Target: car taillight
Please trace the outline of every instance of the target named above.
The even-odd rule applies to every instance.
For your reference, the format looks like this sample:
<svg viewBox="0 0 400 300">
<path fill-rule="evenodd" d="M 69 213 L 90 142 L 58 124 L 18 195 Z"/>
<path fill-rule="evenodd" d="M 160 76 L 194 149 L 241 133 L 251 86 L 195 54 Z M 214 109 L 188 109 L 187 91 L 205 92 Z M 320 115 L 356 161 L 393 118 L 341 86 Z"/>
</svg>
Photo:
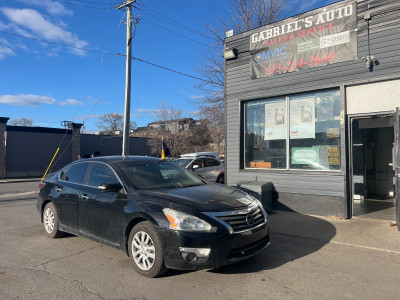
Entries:
<svg viewBox="0 0 400 300">
<path fill-rule="evenodd" d="M 39 192 L 46 184 L 42 182 L 40 182 L 39 185 Z"/>
</svg>

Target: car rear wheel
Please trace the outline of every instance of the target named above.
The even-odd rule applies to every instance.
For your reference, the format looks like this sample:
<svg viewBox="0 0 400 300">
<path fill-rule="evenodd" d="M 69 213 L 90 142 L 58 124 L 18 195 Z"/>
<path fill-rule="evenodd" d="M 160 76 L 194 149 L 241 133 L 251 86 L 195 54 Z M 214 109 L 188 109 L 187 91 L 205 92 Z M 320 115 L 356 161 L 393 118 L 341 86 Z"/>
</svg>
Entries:
<svg viewBox="0 0 400 300">
<path fill-rule="evenodd" d="M 132 260 L 135 270 L 141 275 L 152 278 L 160 276 L 165 273 L 167 269 L 164 262 L 164 248 L 158 227 L 147 221 L 144 221 L 134 226 L 129 236 L 128 244 L 129 250 L 129 254 Z"/>
<path fill-rule="evenodd" d="M 56 238 L 62 236 L 63 232 L 62 233 L 59 229 L 59 222 L 57 212 L 53 203 L 49 202 L 45 207 L 43 211 L 43 222 L 46 233 L 50 238 Z"/>
</svg>

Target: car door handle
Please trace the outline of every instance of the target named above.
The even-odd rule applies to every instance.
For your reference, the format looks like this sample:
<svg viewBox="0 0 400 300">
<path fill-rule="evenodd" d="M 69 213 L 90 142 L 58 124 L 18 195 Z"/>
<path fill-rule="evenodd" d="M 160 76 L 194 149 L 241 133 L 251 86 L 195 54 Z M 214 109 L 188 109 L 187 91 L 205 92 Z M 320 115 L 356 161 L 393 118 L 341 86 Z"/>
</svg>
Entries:
<svg viewBox="0 0 400 300">
<path fill-rule="evenodd" d="M 56 192 L 61 192 L 62 190 L 62 188 L 61 187 L 57 187 L 55 188 Z"/>
<path fill-rule="evenodd" d="M 81 195 L 80 196 L 81 199 L 86 201 L 86 200 L 90 199 L 88 198 L 90 197 L 85 194 Z"/>
</svg>

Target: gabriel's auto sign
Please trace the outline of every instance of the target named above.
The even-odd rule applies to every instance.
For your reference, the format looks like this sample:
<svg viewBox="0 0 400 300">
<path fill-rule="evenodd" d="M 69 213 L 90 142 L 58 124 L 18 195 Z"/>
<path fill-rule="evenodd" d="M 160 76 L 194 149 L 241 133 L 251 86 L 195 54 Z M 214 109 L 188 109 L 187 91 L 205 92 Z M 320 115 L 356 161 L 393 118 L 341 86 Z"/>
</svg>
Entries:
<svg viewBox="0 0 400 300">
<path fill-rule="evenodd" d="M 257 29 L 252 31 L 250 37 L 250 45 L 251 61 L 250 66 L 252 79 L 296 71 L 303 69 L 356 59 L 357 55 L 356 8 L 356 1 L 353 0 L 349 1 L 344 1 L 325 7 Z"/>
</svg>

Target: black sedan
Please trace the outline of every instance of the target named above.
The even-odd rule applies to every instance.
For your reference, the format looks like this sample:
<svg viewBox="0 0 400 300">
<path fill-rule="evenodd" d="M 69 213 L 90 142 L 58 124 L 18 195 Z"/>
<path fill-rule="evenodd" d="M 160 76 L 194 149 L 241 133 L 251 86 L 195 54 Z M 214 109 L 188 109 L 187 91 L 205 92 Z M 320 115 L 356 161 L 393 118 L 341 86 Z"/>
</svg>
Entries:
<svg viewBox="0 0 400 300">
<path fill-rule="evenodd" d="M 115 156 L 80 160 L 68 165 L 43 182 L 38 196 L 37 207 L 48 236 L 52 238 L 59 237 L 65 232 L 89 238 L 124 251 L 130 256 L 137 272 L 148 277 L 160 276 L 168 269 L 194 270 L 208 268 L 214 268 L 248 258 L 269 246 L 269 226 L 268 217 L 259 201 L 243 192 L 233 188 L 218 184 L 208 184 L 197 176 L 173 163 L 155 158 L 146 157 Z"/>
</svg>

